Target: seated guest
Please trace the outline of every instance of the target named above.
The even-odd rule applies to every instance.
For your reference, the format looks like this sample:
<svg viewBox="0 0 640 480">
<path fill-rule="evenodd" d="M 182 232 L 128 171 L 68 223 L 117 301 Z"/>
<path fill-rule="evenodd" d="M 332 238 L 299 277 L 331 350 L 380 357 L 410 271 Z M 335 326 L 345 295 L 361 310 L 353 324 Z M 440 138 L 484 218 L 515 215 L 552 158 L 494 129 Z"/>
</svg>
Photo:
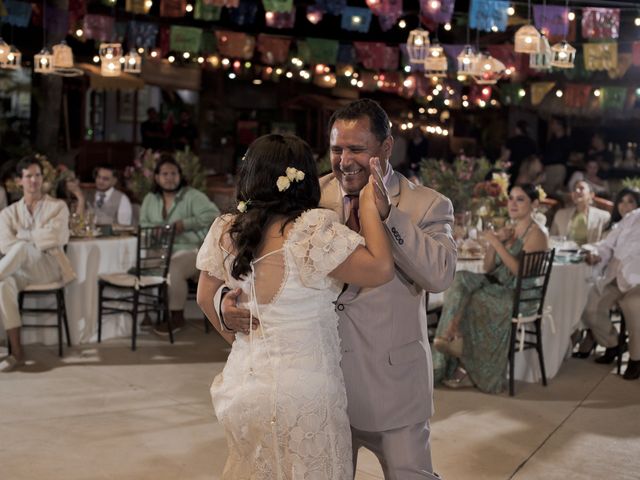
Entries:
<svg viewBox="0 0 640 480">
<path fill-rule="evenodd" d="M 508 206 L 509 217 L 515 224 L 496 231 L 484 231 L 482 237 L 488 245 L 484 263 L 486 274 L 463 271 L 458 271 L 450 288 L 445 292 L 443 310 L 434 341 L 435 351 L 433 355 L 435 380 L 453 388 L 475 385 L 479 389 L 488 393 L 498 393 L 504 389 L 506 382 L 506 371 L 510 341 L 513 298 L 519 264 L 520 252 L 534 252 L 548 250 L 548 236 L 533 219 L 534 211 L 538 204 L 538 190 L 532 185 L 511 186 L 509 193 Z"/>
<path fill-rule="evenodd" d="M 21 320 L 18 303 L 18 293 L 31 283 L 46 283 L 71 280 L 74 276 L 71 266 L 62 248 L 69 241 L 69 212 L 65 203 L 44 194 L 42 190 L 43 183 L 42 166 L 35 156 L 28 156 L 19 161 L 16 167 L 18 177 L 17 181 L 23 190 L 23 196 L 21 200 L 0 211 L 0 252 L 4 255 L 0 261 L 0 314 L 13 353 L 0 364 L 0 370 L 9 371 L 24 364 L 25 357 L 20 338 Z"/>
<path fill-rule="evenodd" d="M 568 185 L 569 190 L 573 191 L 577 182 L 582 180 L 590 184 L 591 189 L 596 195 L 609 197 L 610 193 L 609 183 L 604 179 L 599 176 L 599 166 L 598 161 L 594 158 L 586 160 L 585 167 L 585 171 L 577 171 L 573 173 L 569 180 Z"/>
<path fill-rule="evenodd" d="M 609 221 L 611 216 L 608 212 L 599 209 L 592 206 L 593 199 L 595 195 L 588 182 L 581 180 L 576 183 L 571 195 L 574 206 L 561 209 L 556 212 L 552 224 L 550 234 L 558 236 L 564 236 L 580 245 L 587 243 L 594 243 L 600 240 L 605 227 Z"/>
<path fill-rule="evenodd" d="M 614 205 L 610 223 L 606 228 L 607 232 L 617 227 L 617 225 L 626 215 L 640 206 L 640 191 L 638 190 L 626 187 L 619 191 L 614 200 Z"/>
<path fill-rule="evenodd" d="M 106 165 L 100 165 L 94 170 L 95 186 L 95 192 L 88 196 L 88 201 L 94 205 L 97 225 L 111 225 L 115 224 L 126 225 L 132 225 L 132 207 L 129 198 L 122 192 L 114 188 L 118 181 L 113 167 Z"/>
<path fill-rule="evenodd" d="M 175 225 L 175 236 L 169 274 L 169 306 L 171 313 L 171 323 L 175 332 L 185 325 L 183 312 L 188 292 L 187 280 L 198 276 L 199 272 L 196 267 L 197 252 L 203 241 L 213 220 L 219 215 L 219 208 L 203 193 L 188 186 L 178 163 L 171 154 L 162 154 L 154 170 L 154 184 L 151 192 L 144 197 L 140 212 L 140 226 Z M 167 324 L 162 324 L 153 331 L 161 335 L 168 335 Z"/>
<path fill-rule="evenodd" d="M 596 359 L 597 363 L 610 364 L 623 346 L 618 344 L 618 333 L 610 319 L 610 309 L 617 304 L 624 315 L 629 336 L 629 349 L 630 359 L 624 375 L 625 379 L 631 380 L 640 378 L 640 241 L 640 209 L 636 208 L 625 216 L 606 238 L 592 246 L 591 253 L 587 257 L 587 263 L 604 267 L 604 274 L 592 288 L 587 305 L 582 316 L 582 321 L 590 330 L 582 342 L 579 351 L 574 355 L 585 359 L 596 343 L 607 348 L 604 355 Z"/>
<path fill-rule="evenodd" d="M 585 157 L 585 161 L 594 160 L 598 162 L 599 168 L 601 171 L 606 172 L 610 170 L 613 166 L 613 154 L 607 150 L 605 138 L 603 134 L 598 132 L 592 136 L 590 146 Z"/>
<path fill-rule="evenodd" d="M 86 198 L 84 192 L 80 186 L 80 182 L 73 171 L 69 171 L 68 176 L 59 182 L 56 191 L 56 197 L 62 200 L 66 203 L 71 214 L 76 214 L 83 219 L 86 211 Z"/>
<path fill-rule="evenodd" d="M 530 155 L 523 160 L 519 167 L 517 176 L 513 182 L 515 185 L 532 184 L 536 185 L 541 183 L 544 179 L 544 167 L 540 159 L 537 155 Z"/>
</svg>

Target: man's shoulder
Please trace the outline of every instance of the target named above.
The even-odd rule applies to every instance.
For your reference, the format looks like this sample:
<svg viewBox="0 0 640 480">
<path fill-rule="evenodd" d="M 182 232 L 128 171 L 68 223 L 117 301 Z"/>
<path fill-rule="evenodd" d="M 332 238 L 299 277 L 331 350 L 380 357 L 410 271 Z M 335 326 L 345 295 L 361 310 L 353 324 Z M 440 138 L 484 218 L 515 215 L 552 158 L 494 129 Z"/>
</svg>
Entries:
<svg viewBox="0 0 640 480">
<path fill-rule="evenodd" d="M 411 203 L 414 199 L 428 205 L 441 202 L 450 203 L 450 199 L 443 194 L 427 186 L 415 184 L 398 172 L 394 172 L 395 177 L 397 175 L 400 186 L 400 197 L 404 204 L 408 199 Z"/>
</svg>

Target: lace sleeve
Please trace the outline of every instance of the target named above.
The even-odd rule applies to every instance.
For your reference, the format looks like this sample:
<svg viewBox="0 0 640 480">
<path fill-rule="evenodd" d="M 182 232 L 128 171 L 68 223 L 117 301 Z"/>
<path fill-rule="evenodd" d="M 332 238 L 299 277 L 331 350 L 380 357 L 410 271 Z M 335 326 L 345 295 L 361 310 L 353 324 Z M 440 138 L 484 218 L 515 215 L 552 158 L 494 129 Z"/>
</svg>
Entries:
<svg viewBox="0 0 640 480">
<path fill-rule="evenodd" d="M 358 234 L 339 222 L 339 216 L 333 211 L 321 209 L 315 209 L 304 213 L 296 222 L 289 236 L 290 247 L 296 264 L 299 269 L 303 284 L 308 287 L 320 289 L 327 288 L 332 281 L 327 275 L 336 268 L 360 245 L 364 245 L 364 239 Z"/>
<path fill-rule="evenodd" d="M 222 280 L 226 279 L 224 261 L 228 254 L 221 245 L 221 238 L 223 234 L 227 229 L 232 219 L 232 215 L 224 215 L 217 218 L 213 223 L 198 252 L 196 263 L 196 268 L 202 271 L 206 271 L 210 275 Z"/>
</svg>

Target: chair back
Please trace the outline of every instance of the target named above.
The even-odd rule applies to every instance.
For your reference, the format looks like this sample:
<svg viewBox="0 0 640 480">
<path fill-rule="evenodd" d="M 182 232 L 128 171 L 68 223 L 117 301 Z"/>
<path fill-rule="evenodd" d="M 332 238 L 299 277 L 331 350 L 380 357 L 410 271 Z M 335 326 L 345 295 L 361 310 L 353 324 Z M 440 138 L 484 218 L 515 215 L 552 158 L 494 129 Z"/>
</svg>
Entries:
<svg viewBox="0 0 640 480">
<path fill-rule="evenodd" d="M 175 233 L 175 225 L 158 226 L 146 227 L 138 226 L 137 231 L 137 251 L 135 273 L 136 277 L 147 276 L 159 276 L 166 278 L 168 274 L 172 252 Z"/>
<path fill-rule="evenodd" d="M 512 318 L 517 318 L 520 314 L 541 316 L 555 253 L 555 248 L 548 251 L 526 253 L 522 252 L 520 256 L 518 273 L 513 306 L 513 313 Z"/>
</svg>

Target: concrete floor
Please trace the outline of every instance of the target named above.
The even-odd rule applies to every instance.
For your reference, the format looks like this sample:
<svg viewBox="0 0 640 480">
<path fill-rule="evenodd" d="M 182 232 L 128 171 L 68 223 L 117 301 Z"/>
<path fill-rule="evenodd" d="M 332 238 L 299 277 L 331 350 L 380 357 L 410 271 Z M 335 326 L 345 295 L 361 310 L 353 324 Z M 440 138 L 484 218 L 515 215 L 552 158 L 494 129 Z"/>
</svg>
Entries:
<svg viewBox="0 0 640 480">
<path fill-rule="evenodd" d="M 0 478 L 4 480 L 76 480 L 113 479 L 194 480 L 219 478 L 226 456 L 225 434 L 213 415 L 208 389 L 213 378 L 223 367 L 228 349 L 216 333 L 204 334 L 201 322 L 191 322 L 172 345 L 150 333 L 141 335 L 138 352 L 130 352 L 128 339 L 111 340 L 100 345 L 85 345 L 69 349 L 62 360 L 57 357 L 55 347 L 29 346 L 30 363 L 23 371 L 0 375 Z M 444 479 L 601 479 L 620 480 L 640 478 L 640 381 L 625 382 L 607 367 L 594 364 L 591 360 L 568 360 L 547 388 L 537 384 L 517 383 L 516 397 L 486 395 L 470 389 L 456 391 L 437 389 L 435 393 L 436 414 L 432 421 L 432 445 L 435 469 Z M 361 451 L 356 480 L 382 479 L 376 459 L 369 452 Z"/>
</svg>

